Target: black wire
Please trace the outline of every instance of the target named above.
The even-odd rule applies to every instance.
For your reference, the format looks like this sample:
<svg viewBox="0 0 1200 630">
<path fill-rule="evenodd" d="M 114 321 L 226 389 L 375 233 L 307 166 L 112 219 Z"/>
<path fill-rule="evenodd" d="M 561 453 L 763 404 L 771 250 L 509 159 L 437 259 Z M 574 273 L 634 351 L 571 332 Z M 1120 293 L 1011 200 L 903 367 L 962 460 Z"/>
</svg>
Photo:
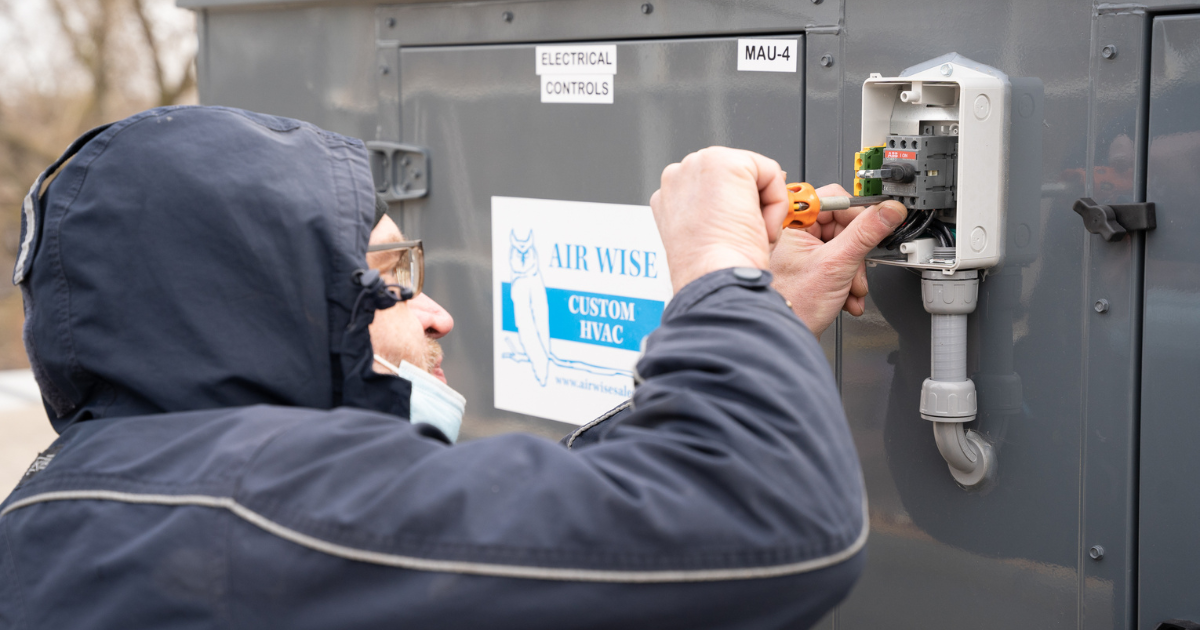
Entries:
<svg viewBox="0 0 1200 630">
<path fill-rule="evenodd" d="M 934 219 L 935 215 L 932 210 L 920 210 L 910 215 L 911 221 L 907 220 L 903 223 L 887 238 L 879 245 L 890 250 L 894 250 L 902 243 L 912 240 L 923 233 Z"/>
<path fill-rule="evenodd" d="M 900 237 L 907 232 L 916 221 L 919 213 L 909 213 L 904 222 L 893 231 L 893 233 L 883 240 L 879 246 L 890 250 L 896 249 L 902 241 Z"/>
<path fill-rule="evenodd" d="M 935 219 L 930 226 L 929 233 L 938 240 L 939 246 L 946 247 L 952 247 L 954 244 L 953 236 L 946 224 L 939 219 Z"/>
<path fill-rule="evenodd" d="M 955 246 L 955 238 L 953 233 L 947 224 L 939 220 L 938 225 L 939 229 L 944 233 L 948 242 L 947 242 L 946 246 Z"/>
<path fill-rule="evenodd" d="M 910 237 L 905 240 L 910 240 L 917 237 L 926 231 L 932 221 L 935 220 L 935 215 L 934 211 L 930 210 L 918 229 L 915 229 Z"/>
<path fill-rule="evenodd" d="M 950 245 L 943 232 L 935 226 L 931 226 L 931 232 L 934 237 L 938 241 L 938 245 L 942 247 L 947 247 Z"/>
<path fill-rule="evenodd" d="M 936 240 L 938 245 L 944 247 L 946 244 L 944 234 L 938 229 L 939 219 L 934 219 L 926 232 L 923 236 L 927 236 Z"/>
<path fill-rule="evenodd" d="M 954 247 L 956 240 L 954 231 L 944 222 L 936 218 L 936 210 L 917 210 L 910 213 L 905 221 L 890 235 L 881 242 L 879 246 L 891 250 L 898 248 L 900 244 L 925 236 L 936 239 L 941 247 Z"/>
</svg>

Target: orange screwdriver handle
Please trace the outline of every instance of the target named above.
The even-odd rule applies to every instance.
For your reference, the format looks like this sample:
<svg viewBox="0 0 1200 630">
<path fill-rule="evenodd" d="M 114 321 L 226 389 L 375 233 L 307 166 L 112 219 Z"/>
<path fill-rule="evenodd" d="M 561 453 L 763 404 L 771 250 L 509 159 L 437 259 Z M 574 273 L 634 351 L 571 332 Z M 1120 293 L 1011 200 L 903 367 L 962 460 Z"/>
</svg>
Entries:
<svg viewBox="0 0 1200 630">
<path fill-rule="evenodd" d="M 787 187 L 789 200 L 789 212 L 784 221 L 783 228 L 807 228 L 815 223 L 821 209 L 821 201 L 812 185 L 808 183 L 789 183 Z"/>
</svg>

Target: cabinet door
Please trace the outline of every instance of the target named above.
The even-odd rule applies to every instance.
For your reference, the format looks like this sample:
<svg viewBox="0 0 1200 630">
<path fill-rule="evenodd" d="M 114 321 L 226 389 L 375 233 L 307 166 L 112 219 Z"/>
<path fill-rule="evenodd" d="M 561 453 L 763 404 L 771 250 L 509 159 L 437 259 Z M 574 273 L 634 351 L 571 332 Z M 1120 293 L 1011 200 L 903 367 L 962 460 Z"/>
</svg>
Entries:
<svg viewBox="0 0 1200 630">
<path fill-rule="evenodd" d="M 775 159 L 798 180 L 802 171 L 803 59 L 798 59 L 795 72 L 739 72 L 737 38 L 615 41 L 616 67 L 611 104 L 541 103 L 541 81 L 535 71 L 536 45 L 413 47 L 400 49 L 400 97 L 402 141 L 429 148 L 432 163 L 429 196 L 404 203 L 401 222 L 407 236 L 424 239 L 428 272 L 424 290 L 453 314 L 457 326 L 443 342 L 446 355 L 443 365 L 451 384 L 468 397 L 463 439 L 521 429 L 560 438 L 574 427 L 494 407 L 493 313 L 492 240 L 491 209 L 493 196 L 644 206 L 658 186 L 662 169 L 693 151 L 716 144 L 758 151 Z M 602 208 L 579 223 L 577 230 L 603 229 L 616 218 Z M 793 43 L 788 55 L 802 55 L 803 37 L 797 35 L 777 37 Z"/>
<path fill-rule="evenodd" d="M 967 426 L 990 440 L 998 463 L 994 486 L 969 493 L 955 484 L 935 444 L 930 424 L 917 414 L 922 381 L 930 375 L 930 317 L 921 304 L 920 278 L 899 268 L 868 269 L 870 293 L 866 316 L 842 319 L 841 371 L 843 400 L 863 464 L 871 511 L 871 533 L 865 574 L 832 620 L 834 628 L 1130 628 L 1135 616 L 1138 405 L 1144 238 L 1141 234 L 1112 243 L 1086 231 L 1071 206 L 1082 196 L 1107 204 L 1135 202 L 1148 31 L 1143 12 L 1104 12 L 1089 21 L 1085 7 L 1065 11 L 1062 3 L 1028 4 L 1015 13 L 1001 3 L 962 3 L 964 29 L 916 30 L 906 50 L 895 48 L 895 26 L 930 6 L 922 0 L 894 0 L 884 3 L 848 3 L 844 71 L 856 87 L 871 71 L 891 75 L 909 64 L 954 51 L 1006 72 L 1012 83 L 1009 182 L 1004 265 L 990 270 L 980 285 L 978 306 L 969 319 L 967 365 L 978 394 L 978 418 Z M 842 136 L 856 143 L 862 120 L 847 86 L 847 113 Z M 1020 36 L 994 27 L 1010 17 L 1021 21 Z M 1019 60 L 1006 53 L 1011 45 L 1025 51 Z M 843 147 L 843 155 L 859 149 L 858 143 Z M 1121 53 L 1104 57 L 1105 45 Z"/>
<path fill-rule="evenodd" d="M 1196 473 L 1197 453 L 1200 449 L 1200 389 L 1195 385 L 1200 372 L 1200 221 L 1193 188 L 1200 162 L 1200 118 L 1196 113 L 1200 94 L 1200 16 L 1178 15 L 1155 18 L 1152 33 L 1146 199 L 1156 204 L 1158 228 L 1146 235 L 1144 332 L 1143 337 L 1140 461 L 1139 628 L 1152 629 L 1160 622 L 1174 618 L 1200 622 L 1200 488 Z"/>
</svg>

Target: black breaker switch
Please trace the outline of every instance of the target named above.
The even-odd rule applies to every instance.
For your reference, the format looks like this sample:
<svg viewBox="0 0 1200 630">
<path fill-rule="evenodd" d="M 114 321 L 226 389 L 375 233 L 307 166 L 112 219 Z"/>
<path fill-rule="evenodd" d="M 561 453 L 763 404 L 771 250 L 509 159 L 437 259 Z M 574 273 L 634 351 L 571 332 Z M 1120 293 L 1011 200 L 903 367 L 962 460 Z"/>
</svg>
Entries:
<svg viewBox="0 0 1200 630">
<path fill-rule="evenodd" d="M 957 162 L 957 136 L 890 135 L 884 148 L 883 163 L 881 169 L 857 172 L 859 178 L 878 178 L 882 180 L 882 193 L 894 197 L 911 209 L 927 210 L 956 208 L 955 182 Z"/>
</svg>

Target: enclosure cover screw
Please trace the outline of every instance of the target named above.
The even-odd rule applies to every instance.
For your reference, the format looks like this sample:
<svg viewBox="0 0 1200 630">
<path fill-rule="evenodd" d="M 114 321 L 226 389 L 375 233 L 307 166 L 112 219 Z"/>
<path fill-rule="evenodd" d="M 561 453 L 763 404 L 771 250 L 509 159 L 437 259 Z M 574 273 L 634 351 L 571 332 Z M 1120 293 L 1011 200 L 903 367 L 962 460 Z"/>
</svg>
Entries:
<svg viewBox="0 0 1200 630">
<path fill-rule="evenodd" d="M 940 66 L 940 71 L 942 75 L 947 76 L 951 76 L 953 72 L 953 66 L 948 63 Z"/>
<path fill-rule="evenodd" d="M 824 1 L 822 0 L 811 0 L 813 4 L 820 4 Z"/>
<path fill-rule="evenodd" d="M 396 26 L 397 22 L 395 18 L 388 18 L 387 20 L 387 24 L 389 28 L 393 28 Z"/>
<path fill-rule="evenodd" d="M 820 58 L 819 62 L 821 66 L 827 68 L 832 66 L 834 62 L 833 56 L 829 54 L 825 54 Z"/>
<path fill-rule="evenodd" d="M 1095 302 L 1094 306 L 1094 310 L 1098 313 L 1106 313 L 1109 309 L 1109 301 L 1105 299 L 1100 299 Z"/>
<path fill-rule="evenodd" d="M 1114 59 L 1117 55 L 1117 50 L 1116 45 L 1106 45 L 1102 48 L 1101 53 L 1102 57 L 1109 60 Z"/>
<path fill-rule="evenodd" d="M 502 14 L 502 19 L 506 22 L 512 22 L 514 18 L 513 12 L 509 11 L 504 11 Z"/>
<path fill-rule="evenodd" d="M 1104 548 L 1100 545 L 1093 545 L 1089 551 L 1089 555 L 1092 559 L 1096 560 L 1100 560 L 1104 555 Z"/>
<path fill-rule="evenodd" d="M 654 8 L 652 4 L 648 3 L 641 4 L 641 12 L 648 15 L 653 12 Z"/>
</svg>

